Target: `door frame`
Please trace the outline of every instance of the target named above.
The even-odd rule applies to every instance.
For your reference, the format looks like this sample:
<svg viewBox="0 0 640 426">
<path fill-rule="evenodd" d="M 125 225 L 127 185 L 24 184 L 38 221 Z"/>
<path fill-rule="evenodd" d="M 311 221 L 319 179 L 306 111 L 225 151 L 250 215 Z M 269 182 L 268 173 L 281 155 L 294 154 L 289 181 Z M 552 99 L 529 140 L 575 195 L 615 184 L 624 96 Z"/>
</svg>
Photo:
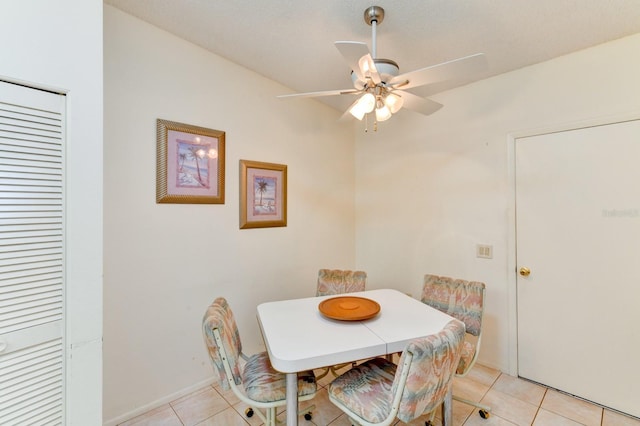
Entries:
<svg viewBox="0 0 640 426">
<path fill-rule="evenodd" d="M 507 280 L 508 334 L 507 338 L 508 352 L 508 374 L 518 378 L 518 352 L 517 279 L 517 244 L 516 203 L 516 143 L 517 139 L 586 128 L 637 120 L 640 120 L 640 110 L 635 112 L 598 117 L 574 122 L 560 123 L 535 129 L 516 131 L 507 134 L 507 170 L 508 186 L 507 203 L 508 207 L 507 216 Z"/>
</svg>

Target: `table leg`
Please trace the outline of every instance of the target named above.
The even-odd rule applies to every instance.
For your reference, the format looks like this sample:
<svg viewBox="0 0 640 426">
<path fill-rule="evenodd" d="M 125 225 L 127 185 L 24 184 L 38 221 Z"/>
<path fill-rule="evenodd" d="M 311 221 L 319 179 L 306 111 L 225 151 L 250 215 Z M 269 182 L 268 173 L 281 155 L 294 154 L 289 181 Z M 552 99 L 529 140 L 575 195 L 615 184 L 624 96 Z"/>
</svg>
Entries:
<svg viewBox="0 0 640 426">
<path fill-rule="evenodd" d="M 443 421 L 442 426 L 450 426 L 453 424 L 452 417 L 452 384 L 448 390 L 442 405 L 442 417 Z"/>
<path fill-rule="evenodd" d="M 286 422 L 287 426 L 297 426 L 298 414 L 298 400 L 297 377 L 297 373 L 286 373 Z"/>
</svg>

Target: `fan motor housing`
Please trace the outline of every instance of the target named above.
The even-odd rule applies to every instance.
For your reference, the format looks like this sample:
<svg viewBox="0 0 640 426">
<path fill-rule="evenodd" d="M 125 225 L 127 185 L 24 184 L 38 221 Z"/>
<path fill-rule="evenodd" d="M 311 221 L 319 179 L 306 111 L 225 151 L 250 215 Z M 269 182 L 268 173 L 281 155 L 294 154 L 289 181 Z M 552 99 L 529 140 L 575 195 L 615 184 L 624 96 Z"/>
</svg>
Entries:
<svg viewBox="0 0 640 426">
<path fill-rule="evenodd" d="M 377 71 L 380 76 L 382 82 L 385 83 L 395 76 L 399 75 L 399 66 L 395 61 L 387 59 L 379 58 L 374 60 L 375 66 Z M 357 76 L 353 71 L 351 74 L 352 82 L 355 84 L 357 80 Z"/>
<path fill-rule="evenodd" d="M 364 20 L 370 27 L 374 21 L 378 24 L 382 23 L 384 16 L 384 8 L 377 6 L 371 6 L 364 11 Z"/>
</svg>

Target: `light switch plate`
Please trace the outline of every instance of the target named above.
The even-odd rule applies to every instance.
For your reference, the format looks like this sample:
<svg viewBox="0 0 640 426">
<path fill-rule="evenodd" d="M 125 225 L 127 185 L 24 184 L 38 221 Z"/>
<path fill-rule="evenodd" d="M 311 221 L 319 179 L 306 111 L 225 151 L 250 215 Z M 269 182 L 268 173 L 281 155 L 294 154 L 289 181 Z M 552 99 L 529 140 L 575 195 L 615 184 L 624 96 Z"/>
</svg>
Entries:
<svg viewBox="0 0 640 426">
<path fill-rule="evenodd" d="M 476 247 L 476 257 L 481 258 L 491 259 L 493 256 L 493 247 L 490 245 L 478 244 Z"/>
</svg>

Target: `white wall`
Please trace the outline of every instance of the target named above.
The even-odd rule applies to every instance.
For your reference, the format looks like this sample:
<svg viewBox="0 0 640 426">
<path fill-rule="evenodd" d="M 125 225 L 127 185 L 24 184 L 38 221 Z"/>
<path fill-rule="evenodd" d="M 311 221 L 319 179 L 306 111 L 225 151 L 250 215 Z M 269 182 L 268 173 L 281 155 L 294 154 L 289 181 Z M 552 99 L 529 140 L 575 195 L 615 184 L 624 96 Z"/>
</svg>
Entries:
<svg viewBox="0 0 640 426">
<path fill-rule="evenodd" d="M 269 299 L 313 295 L 316 275 L 318 267 L 356 267 L 368 271 L 368 288 L 394 287 L 419 297 L 424 273 L 437 273 L 485 281 L 488 286 L 485 337 L 480 361 L 509 372 L 510 350 L 514 341 L 510 282 L 512 272 L 509 137 L 513 133 L 640 110 L 640 82 L 639 35 L 620 40 L 433 96 L 446 107 L 428 118 L 406 111 L 379 126 L 378 133 L 353 131 L 334 123 L 340 114 L 308 99 L 297 103 L 273 99 L 287 89 L 107 6 L 105 12 L 105 417 L 108 424 L 173 397 L 213 376 L 200 338 L 200 318 L 207 303 L 220 294 L 228 298 L 234 308 L 248 353 L 260 349 L 254 306 Z M 226 205 L 155 205 L 155 118 L 162 118 L 227 131 Z M 283 163 L 289 165 L 289 225 L 285 228 L 238 230 L 238 159 Z M 493 260 L 475 258 L 476 243 L 493 244 Z"/>
<path fill-rule="evenodd" d="M 314 295 L 319 267 L 352 268 L 355 262 L 354 206 L 355 164 L 353 128 L 337 123 L 340 113 L 312 100 L 283 101 L 274 97 L 290 90 L 107 5 L 104 10 L 105 48 L 105 129 L 104 362 L 104 419 L 108 425 L 175 397 L 214 377 L 200 332 L 201 318 L 208 304 L 217 296 L 226 296 L 234 310 L 247 353 L 258 351 L 262 342 L 255 315 L 257 304 L 270 300 Z M 156 118 L 166 119 L 226 131 L 226 203 L 222 205 L 155 204 Z M 288 168 L 288 227 L 239 230 L 239 159 L 286 164 Z"/>
<path fill-rule="evenodd" d="M 513 352 L 515 343 L 513 298 L 515 290 L 508 285 L 515 278 L 514 255 L 510 240 L 513 229 L 511 195 L 509 179 L 509 134 L 609 116 L 621 116 L 640 110 L 640 38 L 639 34 L 440 94 L 431 98 L 446 106 L 429 118 L 407 111 L 380 125 L 377 133 L 357 133 L 356 228 L 356 266 L 368 271 L 368 287 L 373 288 L 393 286 L 419 297 L 424 273 L 433 273 L 486 282 L 488 287 L 484 334 L 480 362 L 505 371 L 514 371 Z M 477 243 L 494 245 L 493 260 L 475 258 Z"/>
<path fill-rule="evenodd" d="M 3 2 L 0 17 L 0 78 L 42 88 L 54 88 L 67 94 L 66 188 L 66 286 L 65 303 L 67 326 L 65 333 L 65 344 L 67 349 L 66 416 L 68 425 L 95 425 L 101 422 L 102 275 L 102 2 L 98 0 L 29 0 Z"/>
</svg>

